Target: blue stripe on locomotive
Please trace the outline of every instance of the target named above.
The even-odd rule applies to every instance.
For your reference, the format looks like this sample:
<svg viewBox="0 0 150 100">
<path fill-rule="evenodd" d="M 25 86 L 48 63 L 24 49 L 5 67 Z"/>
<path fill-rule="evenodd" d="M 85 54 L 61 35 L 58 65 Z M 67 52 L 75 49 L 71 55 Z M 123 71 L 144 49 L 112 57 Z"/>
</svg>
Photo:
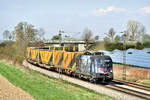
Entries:
<svg viewBox="0 0 150 100">
<path fill-rule="evenodd" d="M 86 72 L 90 72 L 90 68 L 91 62 L 90 56 L 84 55 L 82 55 L 80 59 L 81 61 L 81 62 L 80 66 L 82 71 Z"/>
<path fill-rule="evenodd" d="M 79 66 L 79 67 L 82 72 L 89 73 L 95 73 L 94 60 L 92 56 L 90 55 L 80 55 L 78 58 L 79 61 L 80 59 L 79 63 L 80 61 Z M 93 60 L 92 61 L 92 59 L 93 59 Z M 91 66 L 91 64 L 92 64 L 92 65 Z"/>
</svg>

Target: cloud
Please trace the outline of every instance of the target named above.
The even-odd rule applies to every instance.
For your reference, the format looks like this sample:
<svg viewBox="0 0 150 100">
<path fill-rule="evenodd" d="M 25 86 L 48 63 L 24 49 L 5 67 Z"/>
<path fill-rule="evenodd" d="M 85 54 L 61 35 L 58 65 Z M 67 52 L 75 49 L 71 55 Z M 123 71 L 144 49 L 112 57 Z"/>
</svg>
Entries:
<svg viewBox="0 0 150 100">
<path fill-rule="evenodd" d="M 124 8 L 118 8 L 114 6 L 110 6 L 105 9 L 103 8 L 100 8 L 96 10 L 93 11 L 93 15 L 95 16 L 99 16 L 103 14 L 105 14 L 111 12 L 123 12 L 127 10 Z"/>
<path fill-rule="evenodd" d="M 150 14 L 150 6 L 146 6 L 148 7 L 144 7 L 140 9 L 141 11 L 147 14 Z"/>
</svg>

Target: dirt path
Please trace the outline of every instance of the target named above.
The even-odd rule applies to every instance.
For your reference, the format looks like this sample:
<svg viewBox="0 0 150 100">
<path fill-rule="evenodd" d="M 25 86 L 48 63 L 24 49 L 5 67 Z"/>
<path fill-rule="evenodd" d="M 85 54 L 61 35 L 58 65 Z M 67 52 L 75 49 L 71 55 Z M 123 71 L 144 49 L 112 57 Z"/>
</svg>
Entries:
<svg viewBox="0 0 150 100">
<path fill-rule="evenodd" d="M 34 100 L 32 96 L 29 95 L 29 94 L 17 87 L 16 87 L 13 85 L 1 75 L 0 76 L 0 100 Z"/>
</svg>

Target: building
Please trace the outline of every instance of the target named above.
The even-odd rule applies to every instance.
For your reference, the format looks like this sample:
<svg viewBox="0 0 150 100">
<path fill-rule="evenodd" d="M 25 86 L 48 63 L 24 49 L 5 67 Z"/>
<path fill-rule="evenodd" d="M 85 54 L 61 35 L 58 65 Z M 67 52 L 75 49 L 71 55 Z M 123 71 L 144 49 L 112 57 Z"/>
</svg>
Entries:
<svg viewBox="0 0 150 100">
<path fill-rule="evenodd" d="M 85 43 L 86 45 L 85 41 L 62 41 L 56 40 L 58 41 L 54 40 L 56 41 L 47 41 L 45 44 L 52 46 L 57 46 L 55 47 L 60 46 L 78 46 L 78 50 L 80 51 L 84 51 L 85 49 Z M 94 42 L 90 42 L 89 44 L 94 44 Z"/>
</svg>

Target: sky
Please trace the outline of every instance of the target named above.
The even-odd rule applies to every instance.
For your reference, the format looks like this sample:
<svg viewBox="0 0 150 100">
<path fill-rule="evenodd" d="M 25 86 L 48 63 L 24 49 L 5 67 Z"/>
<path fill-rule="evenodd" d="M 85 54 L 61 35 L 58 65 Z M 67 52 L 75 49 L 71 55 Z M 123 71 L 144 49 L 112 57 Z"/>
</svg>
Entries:
<svg viewBox="0 0 150 100">
<path fill-rule="evenodd" d="M 43 28 L 45 31 L 45 38 L 50 40 L 52 36 L 58 34 L 58 30 L 62 30 L 68 35 L 77 38 L 79 38 L 85 29 L 87 28 L 91 29 L 94 35 L 99 35 L 101 39 L 102 38 L 103 38 L 110 28 L 114 28 L 115 32 L 120 32 L 125 30 L 128 20 L 136 20 L 142 23 L 146 28 L 146 32 L 150 35 L 150 0 L 0 0 L 0 39 L 3 39 L 3 35 L 2 35 L 5 30 L 13 31 L 15 26 L 20 22 L 27 22 L 35 26 L 35 28 Z"/>
</svg>

